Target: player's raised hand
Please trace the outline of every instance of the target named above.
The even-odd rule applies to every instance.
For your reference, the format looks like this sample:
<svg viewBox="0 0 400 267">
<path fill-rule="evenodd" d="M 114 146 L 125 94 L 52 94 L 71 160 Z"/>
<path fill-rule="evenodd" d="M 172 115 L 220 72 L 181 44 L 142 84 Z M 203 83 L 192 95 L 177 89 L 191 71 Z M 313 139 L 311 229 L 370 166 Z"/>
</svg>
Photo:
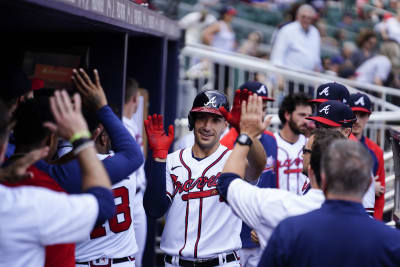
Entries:
<svg viewBox="0 0 400 267">
<path fill-rule="evenodd" d="M 381 195 L 385 193 L 385 187 L 381 185 L 383 184 L 378 180 L 379 178 L 379 176 L 375 176 L 375 184 L 374 182 L 375 188 L 375 195 L 376 197 L 380 197 Z"/>
<path fill-rule="evenodd" d="M 43 148 L 35 149 L 28 153 L 24 156 L 14 161 L 13 163 L 2 169 L 0 169 L 0 182 L 8 182 L 13 183 L 34 177 L 32 173 L 27 171 L 28 168 L 37 161 L 46 157 L 49 151 L 48 146 Z"/>
<path fill-rule="evenodd" d="M 107 99 L 103 89 L 101 85 L 99 75 L 96 69 L 93 71 L 95 79 L 94 84 L 90 78 L 83 69 L 79 69 L 79 71 L 73 68 L 73 76 L 71 77 L 77 89 L 87 102 L 88 102 L 92 105 L 97 109 L 99 109 L 106 105 L 107 105 Z"/>
<path fill-rule="evenodd" d="M 88 129 L 86 122 L 81 112 L 81 99 L 78 93 L 73 96 L 74 102 L 72 104 L 70 97 L 64 89 L 63 91 L 56 91 L 54 96 L 50 97 L 50 105 L 51 109 L 55 122 L 45 122 L 44 126 L 48 128 L 66 140 L 70 140 L 76 134 L 84 135 L 86 137 L 90 135 Z"/>
<path fill-rule="evenodd" d="M 235 128 L 239 133 L 240 131 L 240 126 L 241 106 L 242 102 L 247 100 L 251 92 L 246 89 L 242 90 L 237 89 L 235 93 L 233 104 L 231 111 L 229 113 L 222 105 L 219 109 L 222 114 L 231 126 Z"/>
<path fill-rule="evenodd" d="M 168 155 L 168 151 L 174 139 L 174 128 L 171 124 L 168 128 L 168 136 L 164 129 L 163 119 L 162 115 L 153 114 L 153 116 L 148 116 L 148 119 L 144 121 L 146 134 L 148 139 L 149 147 L 153 152 L 153 158 L 166 159 L 167 155 Z"/>
<path fill-rule="evenodd" d="M 268 116 L 264 120 L 264 116 L 262 108 L 262 98 L 254 94 L 254 95 L 249 96 L 248 101 L 243 101 L 241 106 L 240 133 L 248 135 L 250 138 L 254 138 L 261 134 L 270 124 L 272 116 Z"/>
</svg>

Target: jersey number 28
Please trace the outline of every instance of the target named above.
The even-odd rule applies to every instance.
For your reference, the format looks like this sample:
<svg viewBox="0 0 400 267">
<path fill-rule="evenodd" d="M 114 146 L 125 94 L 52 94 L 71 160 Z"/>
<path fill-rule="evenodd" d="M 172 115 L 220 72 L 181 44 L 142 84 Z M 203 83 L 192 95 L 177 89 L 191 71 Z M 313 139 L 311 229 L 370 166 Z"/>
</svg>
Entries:
<svg viewBox="0 0 400 267">
<path fill-rule="evenodd" d="M 108 220 L 109 225 L 110 229 L 113 233 L 119 233 L 128 230 L 132 222 L 131 214 L 130 210 L 129 193 L 128 189 L 123 186 L 113 189 L 113 193 L 115 198 L 121 198 L 121 203 L 116 206 L 116 215 L 112 218 Z M 94 228 L 90 235 L 90 238 L 93 239 L 101 237 L 106 235 L 106 228 L 102 225 Z M 118 222 L 118 214 L 122 214 L 124 218 L 123 222 Z"/>
</svg>

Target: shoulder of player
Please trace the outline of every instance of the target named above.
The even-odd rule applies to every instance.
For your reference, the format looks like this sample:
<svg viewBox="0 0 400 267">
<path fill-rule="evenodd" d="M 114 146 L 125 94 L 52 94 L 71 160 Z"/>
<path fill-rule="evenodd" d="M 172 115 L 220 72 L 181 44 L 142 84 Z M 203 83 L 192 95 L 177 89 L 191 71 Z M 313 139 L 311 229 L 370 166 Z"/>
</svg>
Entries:
<svg viewBox="0 0 400 267">
<path fill-rule="evenodd" d="M 265 131 L 260 138 L 260 141 L 265 148 L 273 149 L 275 147 L 276 149 L 277 145 L 277 141 L 276 138 L 273 133 L 266 131 Z"/>
<path fill-rule="evenodd" d="M 167 155 L 167 157 L 166 164 L 167 168 L 171 168 L 172 165 L 180 161 L 180 155 L 181 151 L 183 151 L 186 149 L 179 149 Z"/>
<path fill-rule="evenodd" d="M 377 144 L 367 137 L 365 137 L 365 142 L 368 147 L 372 150 L 373 150 L 374 153 L 378 153 L 383 155 L 383 151 Z"/>
<path fill-rule="evenodd" d="M 271 137 L 274 139 L 276 139 L 275 134 L 272 132 L 265 130 L 263 133 L 263 135 Z"/>
</svg>

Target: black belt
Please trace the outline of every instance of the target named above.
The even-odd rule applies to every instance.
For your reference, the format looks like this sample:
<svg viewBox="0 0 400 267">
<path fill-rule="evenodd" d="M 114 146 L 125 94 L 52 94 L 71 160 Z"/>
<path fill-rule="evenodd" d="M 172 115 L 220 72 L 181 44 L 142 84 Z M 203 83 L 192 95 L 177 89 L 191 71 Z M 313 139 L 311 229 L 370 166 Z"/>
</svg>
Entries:
<svg viewBox="0 0 400 267">
<path fill-rule="evenodd" d="M 218 266 L 220 265 L 218 256 L 217 258 L 206 259 L 202 260 L 191 261 L 189 260 L 179 259 L 179 266 L 186 267 L 211 267 Z M 239 259 L 234 252 L 227 255 L 226 256 L 226 262 L 224 263 L 227 263 L 239 260 Z M 172 256 L 168 255 L 165 255 L 165 262 L 172 264 Z"/>
<path fill-rule="evenodd" d="M 111 260 L 113 264 L 125 262 L 129 261 L 133 261 L 136 259 L 133 257 L 125 257 L 121 258 L 109 259 Z M 90 264 L 92 261 L 88 262 L 76 262 L 76 264 L 86 265 L 90 265 Z"/>
</svg>

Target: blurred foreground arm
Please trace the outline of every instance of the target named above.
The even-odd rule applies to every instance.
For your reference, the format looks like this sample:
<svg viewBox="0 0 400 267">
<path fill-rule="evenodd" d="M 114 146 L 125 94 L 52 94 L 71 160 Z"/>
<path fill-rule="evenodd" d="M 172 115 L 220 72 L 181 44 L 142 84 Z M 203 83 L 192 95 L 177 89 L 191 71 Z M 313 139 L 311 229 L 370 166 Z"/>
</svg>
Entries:
<svg viewBox="0 0 400 267">
<path fill-rule="evenodd" d="M 89 139 L 81 138 L 76 141 L 79 145 L 74 148 L 74 151 L 77 156 L 79 164 L 81 168 L 82 182 L 82 191 L 93 194 L 97 199 L 99 206 L 99 210 L 97 223 L 102 223 L 106 220 L 114 215 L 114 198 L 112 192 L 110 191 L 111 185 L 109 178 L 103 166 L 96 156 L 96 152 L 94 147 L 94 143 Z M 81 113 L 81 100 L 78 94 L 74 94 L 74 103 L 73 105 L 66 91 L 56 91 L 54 97 L 50 98 L 51 109 L 56 123 L 46 122 L 45 126 L 66 140 L 71 140 L 72 136 L 80 135 L 84 133 L 88 133 L 87 125 Z"/>
</svg>

